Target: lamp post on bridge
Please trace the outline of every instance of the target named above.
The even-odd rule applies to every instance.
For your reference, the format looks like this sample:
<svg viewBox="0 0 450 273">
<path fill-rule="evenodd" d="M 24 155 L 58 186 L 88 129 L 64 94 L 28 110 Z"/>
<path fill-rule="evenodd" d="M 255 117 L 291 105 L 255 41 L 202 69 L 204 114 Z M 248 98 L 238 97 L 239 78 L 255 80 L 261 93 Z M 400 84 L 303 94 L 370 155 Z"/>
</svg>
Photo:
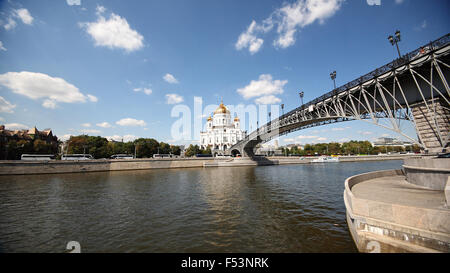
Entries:
<svg viewBox="0 0 450 273">
<path fill-rule="evenodd" d="M 304 92 L 299 92 L 300 100 L 301 100 L 301 104 L 303 107 L 303 102 Z"/>
<path fill-rule="evenodd" d="M 337 73 L 336 75 L 336 71 L 334 71 L 330 73 L 330 76 L 333 81 L 334 85 L 334 89 L 336 89 L 336 85 L 335 81 Z"/>
<path fill-rule="evenodd" d="M 401 40 L 400 32 L 398 29 L 395 33 L 395 37 L 391 36 L 393 35 L 388 36 L 388 39 L 390 43 L 391 43 L 393 47 L 395 43 L 398 53 L 400 59 L 401 57 L 400 51 L 399 49 L 398 42 L 402 41 Z"/>
</svg>

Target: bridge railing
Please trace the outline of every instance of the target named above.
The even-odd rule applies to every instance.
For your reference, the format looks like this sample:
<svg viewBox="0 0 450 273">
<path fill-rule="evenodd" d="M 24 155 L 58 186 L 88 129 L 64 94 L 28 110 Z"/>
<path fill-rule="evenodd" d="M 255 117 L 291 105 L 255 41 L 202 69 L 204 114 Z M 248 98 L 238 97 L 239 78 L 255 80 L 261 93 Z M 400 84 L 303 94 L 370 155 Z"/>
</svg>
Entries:
<svg viewBox="0 0 450 273">
<path fill-rule="evenodd" d="M 446 34 L 440 38 L 404 55 L 404 56 L 393 61 L 366 74 L 357 79 L 356 79 L 329 92 L 303 105 L 303 108 L 306 108 L 319 102 L 334 96 L 338 94 L 375 78 L 387 72 L 391 71 L 411 62 L 413 60 L 421 56 L 437 50 L 450 43 L 450 34 Z M 288 113 L 289 114 L 300 109 L 302 107 L 299 107 Z"/>
<path fill-rule="evenodd" d="M 261 132 L 265 132 L 270 123 L 281 120 L 297 111 L 302 110 L 334 96 L 354 87 L 361 85 L 363 83 L 376 78 L 388 72 L 398 68 L 422 56 L 433 52 L 449 44 L 450 42 L 450 33 L 443 36 L 438 39 L 418 48 L 395 60 L 366 74 L 319 97 L 290 111 L 287 113 L 265 124 L 245 137 L 248 139 L 255 139 Z"/>
</svg>

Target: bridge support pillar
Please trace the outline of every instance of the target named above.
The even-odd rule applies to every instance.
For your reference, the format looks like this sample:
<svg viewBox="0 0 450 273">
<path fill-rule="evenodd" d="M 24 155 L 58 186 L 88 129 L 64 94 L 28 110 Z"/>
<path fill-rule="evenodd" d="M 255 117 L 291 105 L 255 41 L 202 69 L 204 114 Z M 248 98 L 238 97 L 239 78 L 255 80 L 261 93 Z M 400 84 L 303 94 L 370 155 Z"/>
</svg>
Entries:
<svg viewBox="0 0 450 273">
<path fill-rule="evenodd" d="M 424 146 L 426 152 L 433 153 L 441 152 L 445 149 L 449 150 L 450 124 L 450 116 L 449 105 L 447 105 L 445 101 L 438 99 L 429 100 L 425 103 L 418 103 L 411 106 L 413 115 L 416 125 L 416 130 L 420 140 Z"/>
</svg>

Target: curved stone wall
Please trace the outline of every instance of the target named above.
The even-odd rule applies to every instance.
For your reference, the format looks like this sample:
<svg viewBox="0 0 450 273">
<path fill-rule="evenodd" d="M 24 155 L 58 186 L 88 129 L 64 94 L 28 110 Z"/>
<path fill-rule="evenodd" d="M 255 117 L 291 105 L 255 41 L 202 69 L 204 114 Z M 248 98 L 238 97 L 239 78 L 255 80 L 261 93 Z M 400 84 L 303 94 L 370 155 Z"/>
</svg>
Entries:
<svg viewBox="0 0 450 273">
<path fill-rule="evenodd" d="M 403 167 L 405 171 L 407 181 L 410 183 L 428 188 L 434 190 L 444 190 L 447 182 L 447 180 L 450 175 L 450 158 L 422 158 L 420 159 L 412 158 L 410 159 L 404 159 L 404 163 Z"/>
</svg>

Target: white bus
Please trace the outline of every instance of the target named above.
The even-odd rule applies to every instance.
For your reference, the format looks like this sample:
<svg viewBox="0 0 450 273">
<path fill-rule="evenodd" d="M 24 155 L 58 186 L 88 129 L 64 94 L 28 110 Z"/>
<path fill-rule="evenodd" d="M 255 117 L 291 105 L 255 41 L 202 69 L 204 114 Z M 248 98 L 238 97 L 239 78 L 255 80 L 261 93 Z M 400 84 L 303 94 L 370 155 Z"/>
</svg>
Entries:
<svg viewBox="0 0 450 273">
<path fill-rule="evenodd" d="M 134 159 L 134 156 L 133 155 L 125 154 L 114 154 L 116 155 L 112 155 L 111 158 L 112 159 Z"/>
<path fill-rule="evenodd" d="M 55 159 L 55 155 L 37 154 L 22 154 L 21 156 L 21 160 L 30 161 L 37 161 L 35 160 L 42 161 L 46 161 Z"/>
<path fill-rule="evenodd" d="M 172 156 L 172 154 L 153 154 L 153 158 L 171 158 Z"/>
<path fill-rule="evenodd" d="M 64 154 L 66 155 L 62 155 L 61 160 L 90 160 L 95 159 L 89 154 Z"/>
</svg>

